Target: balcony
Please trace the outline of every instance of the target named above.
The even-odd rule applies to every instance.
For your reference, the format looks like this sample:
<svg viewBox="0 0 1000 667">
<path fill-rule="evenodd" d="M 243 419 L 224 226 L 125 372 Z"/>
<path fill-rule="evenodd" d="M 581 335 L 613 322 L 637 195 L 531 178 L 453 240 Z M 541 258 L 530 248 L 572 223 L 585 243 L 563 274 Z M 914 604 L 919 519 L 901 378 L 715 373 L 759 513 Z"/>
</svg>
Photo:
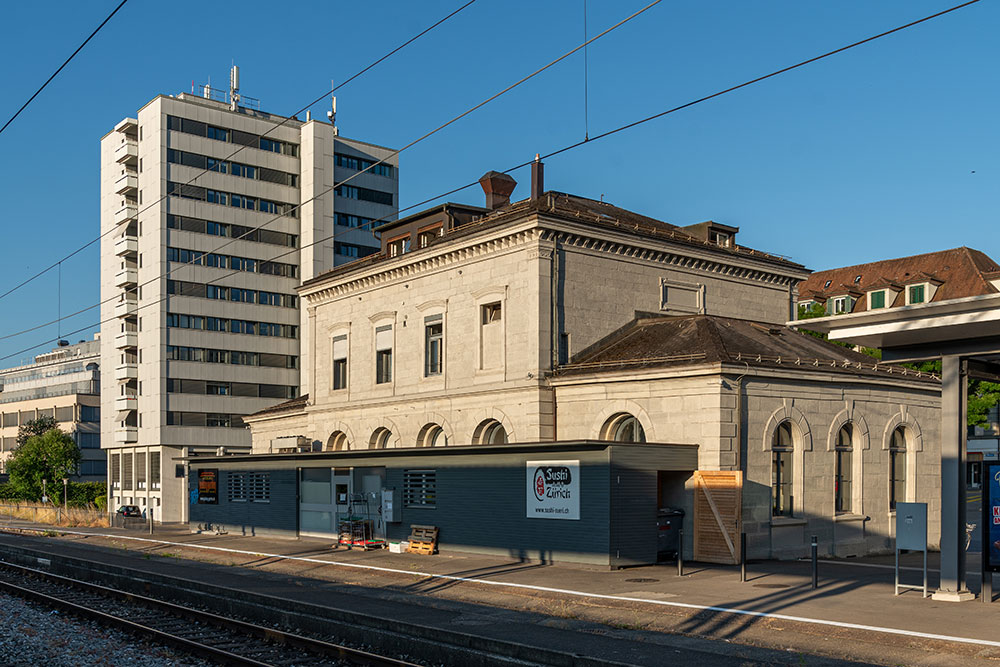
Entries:
<svg viewBox="0 0 1000 667">
<path fill-rule="evenodd" d="M 137 268 L 126 268 L 117 272 L 115 276 L 115 287 L 120 288 L 124 288 L 138 285 L 138 273 Z"/>
<path fill-rule="evenodd" d="M 138 363 L 125 363 L 117 366 L 115 370 L 115 379 L 120 382 L 127 382 L 133 380 L 137 380 L 138 376 Z"/>
<path fill-rule="evenodd" d="M 114 307 L 114 316 L 118 318 L 133 317 L 136 315 L 138 308 L 138 303 L 137 299 L 128 299 L 117 302 Z"/>
<path fill-rule="evenodd" d="M 118 421 L 124 420 L 129 411 L 137 410 L 138 406 L 138 397 L 135 395 L 127 395 L 125 396 L 120 396 L 115 399 L 115 409 L 118 414 L 117 417 Z"/>
<path fill-rule="evenodd" d="M 138 431 L 137 427 L 128 426 L 130 427 L 121 427 L 114 430 L 114 441 L 117 443 L 130 443 L 137 442 Z"/>
<path fill-rule="evenodd" d="M 124 196 L 133 196 L 137 193 L 138 185 L 138 178 L 136 174 L 132 173 L 127 173 L 119 177 L 115 182 L 115 187 L 114 192 Z"/>
<path fill-rule="evenodd" d="M 136 141 L 132 140 L 125 140 L 114 149 L 114 158 L 117 163 L 131 166 L 137 164 L 138 160 L 138 146 Z"/>
<path fill-rule="evenodd" d="M 116 132 L 120 132 L 129 135 L 136 135 L 138 131 L 138 123 L 136 118 L 125 118 L 118 123 L 117 123 L 114 129 Z"/>
<path fill-rule="evenodd" d="M 138 238 L 135 236 L 127 235 L 123 235 L 115 241 L 114 247 L 115 255 L 121 257 L 133 257 L 137 256 L 138 248 Z"/>
<path fill-rule="evenodd" d="M 127 204 L 117 211 L 116 211 L 114 219 L 116 225 L 130 222 L 137 219 L 138 211 L 138 207 L 134 204 Z"/>
<path fill-rule="evenodd" d="M 116 335 L 115 340 L 115 349 L 122 349 L 137 348 L 137 332 L 131 331 L 133 332 L 122 332 Z"/>
</svg>

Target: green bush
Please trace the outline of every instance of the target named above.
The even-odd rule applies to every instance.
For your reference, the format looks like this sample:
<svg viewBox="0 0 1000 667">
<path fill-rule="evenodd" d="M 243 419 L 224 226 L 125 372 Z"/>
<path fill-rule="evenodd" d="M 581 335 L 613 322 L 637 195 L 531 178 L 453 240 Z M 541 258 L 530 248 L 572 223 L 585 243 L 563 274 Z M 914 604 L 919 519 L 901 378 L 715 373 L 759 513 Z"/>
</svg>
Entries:
<svg viewBox="0 0 1000 667">
<path fill-rule="evenodd" d="M 75 507 L 86 507 L 90 505 L 94 505 L 102 509 L 106 507 L 107 486 L 105 482 L 70 482 L 68 486 L 68 505 Z"/>
</svg>

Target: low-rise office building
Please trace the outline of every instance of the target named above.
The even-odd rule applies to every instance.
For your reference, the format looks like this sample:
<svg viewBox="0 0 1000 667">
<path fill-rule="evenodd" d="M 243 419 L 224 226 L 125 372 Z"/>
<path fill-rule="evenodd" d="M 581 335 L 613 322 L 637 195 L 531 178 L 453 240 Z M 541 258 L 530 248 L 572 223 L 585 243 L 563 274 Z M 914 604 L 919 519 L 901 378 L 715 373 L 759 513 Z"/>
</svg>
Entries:
<svg viewBox="0 0 1000 667">
<path fill-rule="evenodd" d="M 807 553 L 810 535 L 819 535 L 823 551 L 849 556 L 888 548 L 896 502 L 924 500 L 934 504 L 939 386 L 934 377 L 880 364 L 877 360 L 784 327 L 796 300 L 796 284 L 809 275 L 801 265 L 736 243 L 737 228 L 712 222 L 678 227 L 602 202 L 543 189 L 538 164 L 529 200 L 507 202 L 515 185 L 498 174 L 485 175 L 486 208 L 442 206 L 383 228 L 383 253 L 317 276 L 300 287 L 311 339 L 309 394 L 246 417 L 253 434 L 252 455 L 190 459 L 191 525 L 220 525 L 243 531 L 336 536 L 342 518 L 374 506 L 388 539 L 405 539 L 411 523 L 437 525 L 442 548 L 616 565 L 656 560 L 659 512 L 684 509 L 692 538 L 683 548 L 689 557 L 733 563 L 740 531 L 748 533 L 750 557 L 795 557 Z M 499 526 L 488 540 L 483 525 Z"/>
<path fill-rule="evenodd" d="M 64 344 L 49 352 L 35 356 L 32 362 L 6 369 L 0 370 L 0 472 L 4 471 L 5 465 L 15 447 L 19 427 L 37 418 L 49 417 L 54 419 L 60 429 L 71 435 L 80 447 L 82 457 L 80 467 L 73 481 L 104 481 L 107 470 L 105 454 L 101 448 L 100 431 L 100 338 L 95 334 L 95 339 L 72 345 Z"/>
</svg>

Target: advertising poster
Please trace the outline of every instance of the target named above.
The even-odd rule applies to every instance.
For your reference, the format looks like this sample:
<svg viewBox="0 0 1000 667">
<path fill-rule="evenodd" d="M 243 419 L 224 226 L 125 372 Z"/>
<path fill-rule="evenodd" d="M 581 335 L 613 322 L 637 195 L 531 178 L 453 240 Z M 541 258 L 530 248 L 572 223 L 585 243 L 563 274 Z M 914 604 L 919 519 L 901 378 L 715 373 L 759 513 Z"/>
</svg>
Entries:
<svg viewBox="0 0 1000 667">
<path fill-rule="evenodd" d="M 218 504 L 218 469 L 203 469 L 198 471 L 198 504 Z"/>
<path fill-rule="evenodd" d="M 988 553 L 987 568 L 992 571 L 1000 571 L 1000 464 L 996 463 L 984 464 L 983 524 L 985 528 L 982 532 L 984 543 L 984 553 Z"/>
<path fill-rule="evenodd" d="M 571 461 L 526 461 L 526 475 L 527 487 L 526 494 L 528 518 L 580 520 L 580 493 L 579 460 Z"/>
</svg>

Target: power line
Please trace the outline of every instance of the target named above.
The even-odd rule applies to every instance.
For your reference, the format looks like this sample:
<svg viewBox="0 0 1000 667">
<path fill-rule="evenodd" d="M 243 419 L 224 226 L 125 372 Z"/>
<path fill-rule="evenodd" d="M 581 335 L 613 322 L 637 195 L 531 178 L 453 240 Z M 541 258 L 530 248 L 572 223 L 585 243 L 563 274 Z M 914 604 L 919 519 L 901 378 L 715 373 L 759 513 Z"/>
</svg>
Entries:
<svg viewBox="0 0 1000 667">
<path fill-rule="evenodd" d="M 357 72 L 345 80 L 272 126 L 264 132 L 254 137 L 258 140 L 265 137 L 275 130 L 283 126 L 296 116 L 361 76 L 386 60 L 476 2 L 476 0 L 468 0 L 467 2 Z M 0 295 L 0 300 L 23 287 L 102 239 L 116 230 L 116 225 L 59 260 L 31 276 Z M 137 216 L 160 203 L 168 195 L 164 194 L 137 212 Z M 211 170 L 207 166 L 182 185 L 190 185 Z M 237 149 L 222 160 L 229 160 L 249 146 L 241 144 Z M 123 0 L 122 5 L 127 1 Z"/>
<path fill-rule="evenodd" d="M 303 206 L 331 192 L 437 133 L 479 109 L 572 55 L 589 44 L 608 34 L 660 3 L 663 0 L 655 0 L 643 8 L 616 23 L 583 43 L 560 56 L 449 120 L 394 151 L 385 157 L 363 169 L 319 192 L 312 197 L 292 207 L 291 211 L 298 211 Z M 215 253 L 276 221 L 281 219 L 286 214 L 279 214 L 210 250 L 206 251 L 201 255 Z M 178 263 L 167 271 L 125 292 L 137 292 L 141 287 L 157 281 L 186 266 L 195 265 L 193 261 Z M 15 337 L 57 322 L 65 318 L 60 318 L 51 322 L 40 324 L 16 333 L 0 336 L 0 340 Z M 67 316 L 72 317 L 109 302 L 119 299 L 120 293 Z"/>
<path fill-rule="evenodd" d="M 972 0 L 870 37 L 731 87 L 687 103 L 620 126 L 597 135 L 590 139 L 573 143 L 545 154 L 540 158 L 547 159 L 679 111 L 773 77 L 903 30 L 979 2 L 981 0 Z M 440 199 L 477 185 L 479 181 L 474 181 L 434 196 L 400 210 L 402 212 Z M 301 250 L 336 238 L 336 231 L 333 235 L 316 240 L 304 246 L 287 251 L 264 261 L 272 261 Z M 55 342 L 58 339 L 50 339 L 8 355 L 0 357 L 0 361 L 23 354 L 42 346 Z M 119 318 L 111 317 L 65 334 L 69 336 L 88 330 Z M 529 160 L 507 169 L 500 173 L 509 173 L 530 165 L 535 160 Z M 50 322 L 29 329 L 5 336 L 0 339 L 14 337 L 54 323 Z M 216 281 L 241 272 L 232 271 L 206 282 L 210 285 Z M 171 295 L 167 295 L 155 301 L 138 307 L 140 309 L 160 303 Z M 71 317 L 99 306 L 102 302 L 67 316 Z M 360 226 L 362 228 L 385 220 L 388 215 Z"/>
<path fill-rule="evenodd" d="M 0 135 L 16 118 L 69 63 L 121 8 L 125 5 L 128 0 L 122 0 L 114 10 L 108 15 L 80 45 L 38 89 L 14 114 L 0 129 Z"/>
</svg>

